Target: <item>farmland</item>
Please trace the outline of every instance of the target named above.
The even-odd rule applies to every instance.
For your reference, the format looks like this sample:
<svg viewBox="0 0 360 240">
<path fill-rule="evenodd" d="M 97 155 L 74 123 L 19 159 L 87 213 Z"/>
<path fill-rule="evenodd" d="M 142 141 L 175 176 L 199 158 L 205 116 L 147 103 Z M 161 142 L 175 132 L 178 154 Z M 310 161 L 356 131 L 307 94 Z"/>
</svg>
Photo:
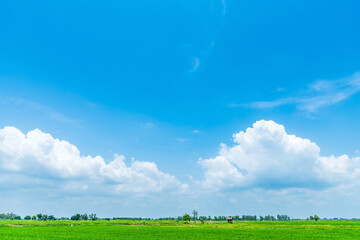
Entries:
<svg viewBox="0 0 360 240">
<path fill-rule="evenodd" d="M 235 221 L 232 225 L 225 222 L 208 221 L 186 224 L 176 221 L 141 221 L 119 220 L 105 221 L 101 220 L 97 221 L 29 221 L 8 220 L 4 221 L 0 221 L 0 239 L 20 239 L 24 240 L 41 239 L 105 239 L 360 239 L 360 221 L 354 221 L 299 221 L 273 222 L 263 221 L 249 222 Z"/>
</svg>

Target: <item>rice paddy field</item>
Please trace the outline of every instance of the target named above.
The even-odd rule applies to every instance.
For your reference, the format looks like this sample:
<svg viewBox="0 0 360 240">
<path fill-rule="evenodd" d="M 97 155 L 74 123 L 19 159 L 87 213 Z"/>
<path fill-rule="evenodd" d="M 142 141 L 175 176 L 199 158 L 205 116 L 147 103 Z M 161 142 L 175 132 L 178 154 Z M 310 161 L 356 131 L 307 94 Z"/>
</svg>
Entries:
<svg viewBox="0 0 360 240">
<path fill-rule="evenodd" d="M 225 222 L 209 222 L 184 224 L 183 222 L 171 221 L 127 221 L 123 220 L 101 221 L 24 221 L 9 220 L 5 221 L 0 221 L 0 240 L 17 239 L 25 240 L 42 239 L 52 239 L 56 240 L 71 239 L 85 240 L 98 239 L 206 239 L 312 239 L 360 239 L 360 221 L 309 221 L 268 222 L 264 221 L 252 222 L 244 222 L 240 221 L 229 224 Z"/>
</svg>

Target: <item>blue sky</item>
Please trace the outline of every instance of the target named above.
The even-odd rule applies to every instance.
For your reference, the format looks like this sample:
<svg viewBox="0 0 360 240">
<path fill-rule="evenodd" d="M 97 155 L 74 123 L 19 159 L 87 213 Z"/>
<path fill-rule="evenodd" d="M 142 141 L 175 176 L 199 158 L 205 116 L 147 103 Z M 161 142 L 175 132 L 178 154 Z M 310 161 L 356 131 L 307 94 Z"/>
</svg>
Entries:
<svg viewBox="0 0 360 240">
<path fill-rule="evenodd" d="M 69 215 L 78 211 L 87 212 L 93 211 L 104 216 L 178 216 L 197 208 L 200 215 L 273 214 L 282 213 L 297 217 L 305 217 L 316 212 L 325 217 L 355 217 L 359 214 L 353 210 L 359 203 L 348 201 L 360 193 L 352 190 L 354 196 L 346 196 L 348 189 L 356 189 L 360 131 L 359 119 L 360 63 L 359 1 L 238 1 L 226 0 L 186 1 L 0 1 L 0 128 L 2 132 L 0 155 L 0 189 L 6 197 L 0 200 L 6 211 L 22 214 L 34 214 L 41 211 L 61 215 Z M 66 155 L 61 149 L 70 147 L 64 143 L 51 155 L 40 140 L 44 138 L 49 146 L 58 146 L 58 140 L 64 140 L 79 150 Z M 290 135 L 295 135 L 305 141 L 296 141 L 296 151 L 289 153 Z M 281 163 L 284 168 L 279 174 L 285 177 L 262 178 L 264 174 L 272 177 L 273 169 Z M 246 132 L 245 138 L 234 142 L 233 135 L 252 127 L 254 134 Z M 261 143 L 268 137 L 275 141 L 275 136 L 283 136 L 276 146 Z M 33 132 L 38 138 L 20 137 L 19 132 L 25 134 L 36 129 L 42 132 Z M 24 139 L 24 148 L 16 147 L 15 136 Z M 263 153 L 254 152 L 248 139 L 252 139 Z M 87 192 L 81 194 L 64 186 L 78 186 Z M 309 169 L 298 171 L 304 163 L 297 159 L 308 159 Z M 126 174 L 120 171 L 120 163 L 126 163 Z M 91 169 L 81 164 L 88 161 L 94 164 Z M 237 147 L 243 149 L 245 155 L 237 155 Z M 23 203 L 24 195 L 34 204 Z M 309 149 L 311 157 L 298 149 Z M 303 139 L 308 139 L 318 147 L 311 146 Z M 141 164 L 142 168 L 132 167 L 134 162 Z M 88 176 L 99 174 L 97 181 Z M 232 181 L 223 180 L 224 173 Z M 156 163 L 155 170 L 147 163 Z M 143 184 L 153 180 L 155 185 Z M 126 159 L 114 157 L 116 153 Z M 227 151 L 220 143 L 228 145 Z M 31 158 L 33 168 L 28 167 Z M 285 134 L 279 126 L 286 128 Z M 315 198 L 319 204 L 314 207 Z M 86 159 L 89 154 L 93 160 Z"/>
</svg>

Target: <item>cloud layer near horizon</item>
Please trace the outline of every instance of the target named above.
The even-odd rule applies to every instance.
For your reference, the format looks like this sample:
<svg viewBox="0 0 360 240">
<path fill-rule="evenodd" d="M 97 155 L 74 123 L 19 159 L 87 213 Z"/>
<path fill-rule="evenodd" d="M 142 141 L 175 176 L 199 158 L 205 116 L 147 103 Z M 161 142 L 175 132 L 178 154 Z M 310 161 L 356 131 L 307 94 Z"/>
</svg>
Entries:
<svg viewBox="0 0 360 240">
<path fill-rule="evenodd" d="M 38 129 L 28 132 L 26 135 L 16 128 L 12 127 L 6 127 L 0 130 L 0 172 L 2 176 L 14 174 L 22 176 L 36 184 L 49 180 L 65 181 L 72 180 L 72 185 L 81 190 L 88 190 L 89 186 L 96 188 L 91 191 L 102 191 L 101 187 L 106 189 L 113 194 L 132 193 L 143 193 L 167 191 L 179 191 L 187 186 L 180 183 L 175 177 L 160 171 L 155 163 L 142 161 L 132 161 L 131 166 L 126 166 L 124 161 L 125 157 L 116 154 L 114 160 L 107 164 L 101 156 L 82 156 L 78 148 L 68 142 L 53 138 L 50 134 L 45 133 Z M 0 180 L 0 184 L 5 181 L 4 177 Z M 30 183 L 18 183 L 25 185 Z M 11 182 L 11 178 L 6 180 Z"/>
<path fill-rule="evenodd" d="M 77 147 L 68 142 L 53 138 L 52 136 L 37 129 L 24 134 L 15 127 L 6 127 L 0 130 L 0 187 L 16 188 L 21 187 L 31 188 L 49 186 L 62 189 L 71 192 L 99 193 L 107 195 L 126 194 L 130 195 L 166 192 L 181 193 L 196 192 L 193 190 L 216 191 L 237 191 L 253 189 L 275 190 L 296 188 L 309 189 L 322 189 L 354 184 L 358 183 L 360 171 L 360 157 L 351 158 L 347 155 L 335 156 L 321 156 L 319 147 L 309 140 L 288 134 L 283 126 L 272 121 L 261 120 L 254 123 L 252 127 L 233 135 L 234 146 L 227 146 L 222 143 L 218 155 L 212 158 L 204 159 L 199 159 L 198 163 L 202 167 L 204 175 L 202 179 L 192 181 L 190 185 L 181 182 L 174 176 L 160 171 L 155 163 L 143 161 L 132 161 L 130 166 L 125 165 L 125 156 L 115 154 L 114 159 L 108 163 L 100 156 L 82 156 Z"/>
<path fill-rule="evenodd" d="M 217 190 L 255 188 L 272 189 L 297 188 L 302 188 L 315 189 L 338 186 L 358 179 L 360 171 L 360 158 L 351 158 L 347 155 L 335 156 L 321 156 L 319 147 L 314 143 L 307 139 L 288 134 L 285 130 L 284 126 L 271 121 L 267 121 L 262 120 L 254 123 L 252 128 L 248 128 L 245 132 L 242 131 L 233 135 L 234 147 L 229 147 L 222 143 L 218 156 L 207 159 L 199 159 L 199 163 L 205 171 L 205 179 L 200 183 L 208 189 Z"/>
</svg>

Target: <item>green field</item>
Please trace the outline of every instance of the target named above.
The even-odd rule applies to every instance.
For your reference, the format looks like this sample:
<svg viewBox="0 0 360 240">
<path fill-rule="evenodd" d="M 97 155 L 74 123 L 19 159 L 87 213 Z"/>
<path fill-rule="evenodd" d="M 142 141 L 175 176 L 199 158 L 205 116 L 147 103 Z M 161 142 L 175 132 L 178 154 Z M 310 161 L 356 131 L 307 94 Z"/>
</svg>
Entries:
<svg viewBox="0 0 360 240">
<path fill-rule="evenodd" d="M 32 239 L 117 239 L 360 239 L 360 221 L 300 221 L 278 222 L 234 222 L 232 225 L 224 222 L 206 222 L 203 224 L 199 222 L 187 224 L 175 221 L 127 221 L 123 220 L 105 221 L 80 221 L 76 222 L 70 221 L 20 221 L 11 220 L 7 221 L 0 221 L 0 239 L 19 239 L 23 240 Z M 72 231 L 70 225 L 73 224 Z"/>
</svg>

